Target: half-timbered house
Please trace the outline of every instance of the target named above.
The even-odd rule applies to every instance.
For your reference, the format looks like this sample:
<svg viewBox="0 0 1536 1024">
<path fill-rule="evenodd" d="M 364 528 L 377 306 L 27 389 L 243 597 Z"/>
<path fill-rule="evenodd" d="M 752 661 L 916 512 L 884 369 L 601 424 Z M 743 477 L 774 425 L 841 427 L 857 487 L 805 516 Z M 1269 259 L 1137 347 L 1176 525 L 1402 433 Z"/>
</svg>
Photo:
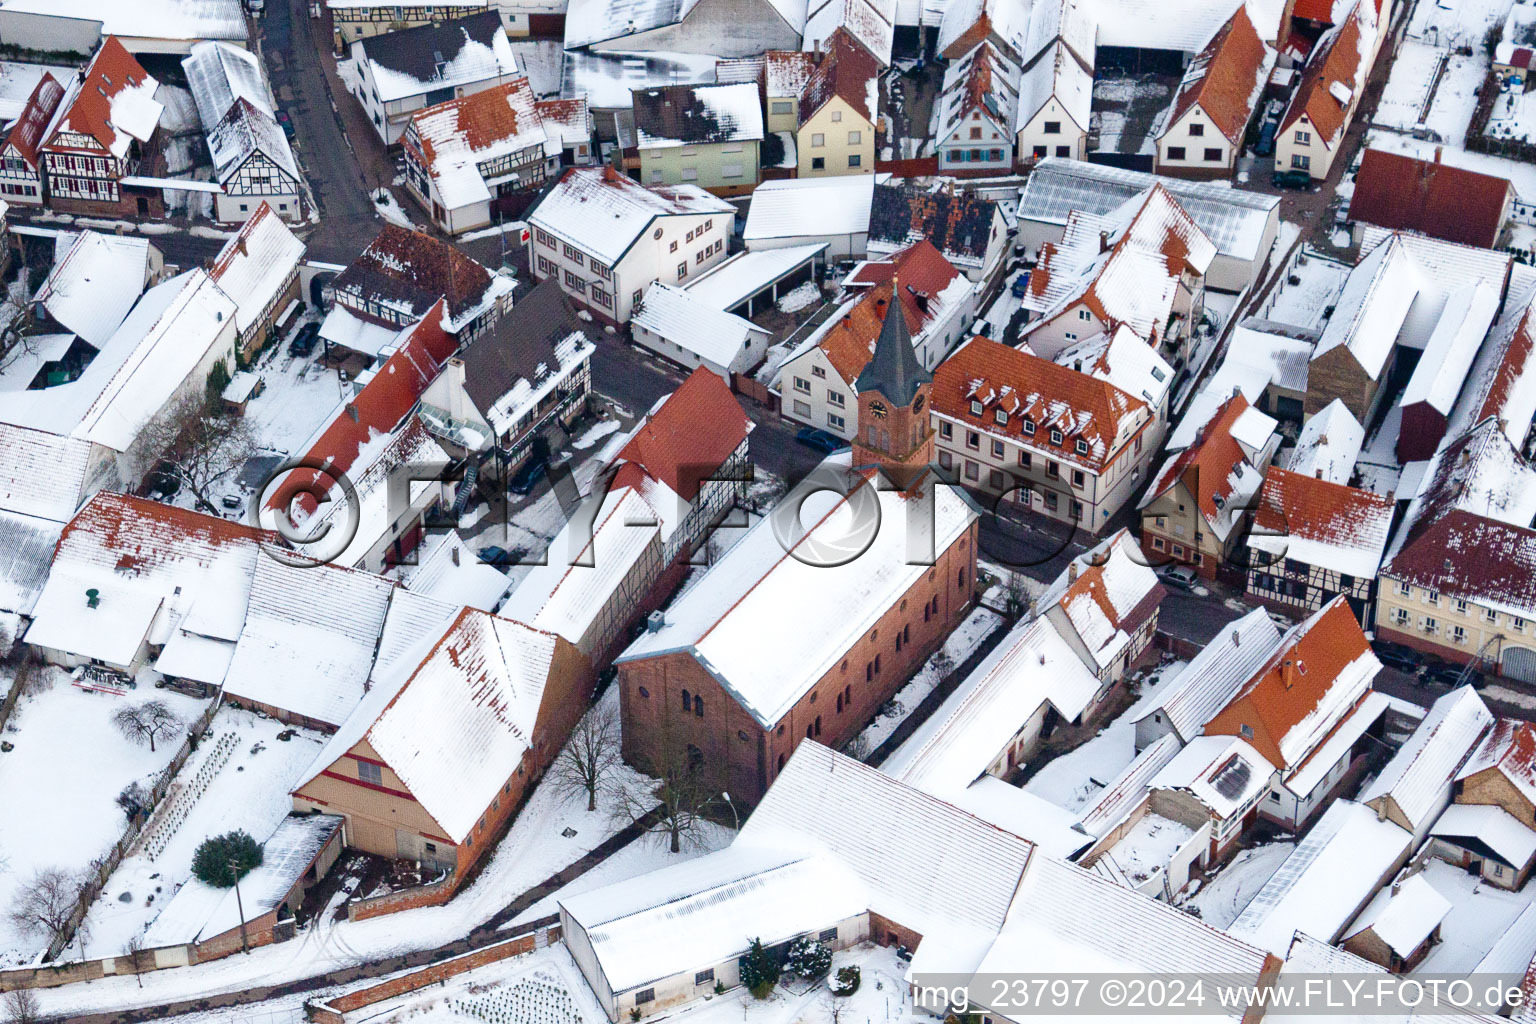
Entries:
<svg viewBox="0 0 1536 1024">
<path fill-rule="evenodd" d="M 0 151 L 0 194 L 6 202 L 41 205 L 44 199 L 42 164 L 39 149 L 44 133 L 64 94 L 64 88 L 50 74 L 44 73 L 36 85 L 21 114 L 13 124 Z"/>
</svg>

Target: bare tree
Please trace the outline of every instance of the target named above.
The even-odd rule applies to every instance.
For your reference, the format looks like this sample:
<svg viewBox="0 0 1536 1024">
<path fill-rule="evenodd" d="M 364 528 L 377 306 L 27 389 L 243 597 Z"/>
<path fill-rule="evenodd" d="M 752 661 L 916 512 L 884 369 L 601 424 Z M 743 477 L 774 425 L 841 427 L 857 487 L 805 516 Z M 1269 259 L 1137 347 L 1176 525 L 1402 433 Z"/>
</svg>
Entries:
<svg viewBox="0 0 1536 1024">
<path fill-rule="evenodd" d="M 935 673 L 937 684 L 942 686 L 946 682 L 956 669 L 956 664 L 946 645 L 941 645 L 935 653 L 930 658 L 929 665 Z"/>
<path fill-rule="evenodd" d="M 182 722 L 164 701 L 152 700 L 140 705 L 123 707 L 114 714 L 112 720 L 115 726 L 129 739 L 136 742 L 148 742 L 153 753 L 156 741 L 170 737 L 182 728 Z"/>
<path fill-rule="evenodd" d="M 30 989 L 17 989 L 6 994 L 4 1000 L 6 1024 L 39 1024 L 43 1019 L 40 1003 L 35 993 Z"/>
<path fill-rule="evenodd" d="M 662 728 L 660 751 L 649 767 L 657 783 L 653 788 L 638 794 L 625 787 L 613 787 L 616 800 L 615 817 L 626 824 L 635 824 L 648 834 L 667 836 L 671 852 L 680 853 L 684 844 L 702 845 L 702 827 L 712 814 L 735 812 L 728 798 L 716 785 L 713 776 L 705 769 L 701 752 L 695 747 L 676 739 L 669 729 Z"/>
<path fill-rule="evenodd" d="M 1032 599 L 1028 578 L 1021 571 L 1008 571 L 1004 583 L 1005 609 L 1010 619 L 1016 621 L 1029 611 Z"/>
<path fill-rule="evenodd" d="M 0 285 L 0 371 L 6 368 L 24 356 L 35 354 L 37 339 L 28 333 L 34 323 L 34 317 L 27 305 L 17 300 L 9 285 Z"/>
<path fill-rule="evenodd" d="M 590 709 L 573 731 L 570 739 L 557 758 L 551 770 L 552 784 L 557 791 L 569 797 L 585 792 L 588 812 L 596 810 L 598 793 L 605 788 L 621 763 L 620 744 L 620 728 L 617 716 L 611 704 L 601 704 Z"/>
<path fill-rule="evenodd" d="M 16 891 L 9 913 L 10 918 L 17 930 L 27 934 L 42 935 L 50 944 L 68 933 L 71 918 L 79 903 L 84 887 L 84 879 L 78 875 L 56 868 L 41 868 Z"/>
<path fill-rule="evenodd" d="M 256 437 L 244 417 L 220 410 L 218 397 L 207 392 L 193 391 L 169 404 L 142 429 L 136 446 L 147 462 L 160 471 L 176 477 L 194 496 L 200 509 L 212 510 L 215 506 L 209 495 L 212 485 L 227 474 L 240 468 L 259 451 Z"/>
<path fill-rule="evenodd" d="M 125 944 L 125 949 L 137 979 L 139 988 L 143 988 L 142 974 L 145 969 L 144 955 L 145 951 L 145 941 L 142 933 L 134 933 Z"/>
</svg>

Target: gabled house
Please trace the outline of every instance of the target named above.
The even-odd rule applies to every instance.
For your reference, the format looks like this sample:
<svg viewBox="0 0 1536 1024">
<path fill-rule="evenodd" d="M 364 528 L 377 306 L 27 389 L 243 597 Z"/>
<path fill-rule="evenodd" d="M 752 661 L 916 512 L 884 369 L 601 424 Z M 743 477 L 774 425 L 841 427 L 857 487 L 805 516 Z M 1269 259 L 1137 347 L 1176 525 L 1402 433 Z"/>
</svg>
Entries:
<svg viewBox="0 0 1536 1024">
<path fill-rule="evenodd" d="M 1146 751 L 1165 738 L 1172 738 L 1180 747 L 1203 735 L 1207 723 L 1226 706 L 1269 659 L 1281 644 L 1281 632 L 1264 609 L 1254 609 L 1224 626 L 1172 681 L 1158 703 L 1135 720 L 1135 747 L 1138 752 Z"/>
<path fill-rule="evenodd" d="M 1343 147 L 1345 134 L 1359 104 L 1385 34 L 1375 0 L 1356 0 L 1341 22 L 1328 30 L 1313 48 L 1276 133 L 1274 164 L 1276 172 L 1305 172 L 1314 180 L 1326 180 L 1334 160 Z"/>
<path fill-rule="evenodd" d="M 830 50 L 837 35 L 845 34 L 873 58 L 883 68 L 890 66 L 897 20 L 898 0 L 809 0 L 806 21 L 802 36 L 802 49 L 811 51 Z"/>
<path fill-rule="evenodd" d="M 729 382 L 734 374 L 746 373 L 763 363 L 772 333 L 742 317 L 722 310 L 688 290 L 656 282 L 648 289 L 631 322 L 631 339 L 636 346 L 649 350 L 667 361 L 689 369 L 704 367 Z"/>
<path fill-rule="evenodd" d="M 453 235 L 488 226 L 510 198 L 539 187 L 559 168 L 562 141 L 545 129 L 526 78 L 518 77 L 499 85 L 425 108 L 412 115 L 401 138 L 405 161 L 407 189 L 442 230 Z"/>
<path fill-rule="evenodd" d="M 1121 681 L 1149 648 L 1156 630 L 1159 606 L 1166 592 L 1142 556 L 1129 530 L 1122 529 L 1075 559 L 1035 601 L 1036 613 L 1049 619 L 1103 687 L 1098 697 L 1101 701 L 1111 687 Z"/>
<path fill-rule="evenodd" d="M 661 399 L 634 429 L 599 479 L 601 506 L 592 517 L 575 516 L 551 542 L 545 564 L 534 567 L 501 609 L 502 614 L 563 636 L 602 670 L 631 635 L 633 627 L 674 592 L 687 573 L 692 554 L 702 549 L 713 529 L 744 496 L 750 461 L 746 440 L 752 426 L 724 381 L 705 370 L 695 370 L 672 395 Z"/>
<path fill-rule="evenodd" d="M 1098 532 L 1137 489 L 1166 425 L 1149 403 L 1088 372 L 1063 366 L 985 338 L 975 337 L 936 369 L 932 407 L 938 464 L 966 486 L 1009 499 L 1039 513 Z"/>
<path fill-rule="evenodd" d="M 444 20 L 464 19 L 485 11 L 501 8 L 501 3 L 492 4 L 492 0 L 446 0 L 428 8 L 396 3 L 379 4 L 369 0 L 323 0 L 332 22 L 334 53 L 339 58 L 345 55 L 349 44 L 362 39 L 424 26 Z"/>
<path fill-rule="evenodd" d="M 800 50 L 771 50 L 762 55 L 761 81 L 766 109 L 765 131 L 776 133 L 788 132 L 792 139 L 799 126 L 799 103 L 805 88 L 819 61 L 819 54 Z"/>
<path fill-rule="evenodd" d="M 1500 290 L 1495 282 L 1480 281 L 1463 284 L 1453 290 L 1398 402 L 1403 417 L 1395 452 L 1402 463 L 1431 458 L 1445 436 L 1457 397 L 1502 306 Z"/>
<path fill-rule="evenodd" d="M 788 50 L 799 47 L 807 16 L 806 5 L 786 0 L 749 0 L 743 4 L 721 0 L 646 0 L 640 4 L 624 0 L 574 0 L 565 11 L 564 50 L 571 51 L 588 49 L 624 53 L 635 52 L 706 53 L 716 57 L 754 56 L 768 49 Z"/>
<path fill-rule="evenodd" d="M 717 194 L 732 195 L 751 190 L 760 180 L 760 147 L 764 134 L 762 108 L 757 87 L 749 82 L 717 85 L 677 85 L 633 91 L 633 113 L 642 182 L 650 185 L 687 183 Z"/>
<path fill-rule="evenodd" d="M 593 117 L 585 94 L 571 98 L 538 100 L 533 104 L 548 137 L 560 144 L 560 167 L 590 166 L 597 161 L 597 151 L 593 144 L 594 128 Z"/>
<path fill-rule="evenodd" d="M 934 191 L 876 183 L 870 208 L 868 252 L 877 256 L 903 249 L 924 237 L 953 265 L 974 282 L 988 281 L 998 269 L 1008 248 L 1009 226 L 998 203 L 947 188 Z"/>
<path fill-rule="evenodd" d="M 335 303 L 321 326 L 320 337 L 339 359 L 362 358 L 365 368 L 381 358 L 384 349 L 394 343 L 401 329 L 421 320 L 441 300 L 445 303 L 442 329 L 463 345 L 494 326 L 510 305 L 514 282 L 507 274 L 492 272 L 450 244 L 427 234 L 388 224 L 350 265 L 333 279 L 330 287 Z"/>
<path fill-rule="evenodd" d="M 1439 943 L 1441 924 L 1452 908 L 1452 902 L 1435 889 L 1422 873 L 1395 884 L 1388 895 L 1379 896 L 1362 914 L 1345 934 L 1341 945 L 1343 949 L 1397 973 L 1407 972 L 1421 964 L 1434 944 Z"/>
<path fill-rule="evenodd" d="M 11 126 L 0 149 L 0 196 L 7 202 L 41 206 L 45 199 L 45 185 L 41 147 L 45 133 L 65 92 L 64 87 L 49 74 L 45 73 L 38 81 L 20 114 Z"/>
<path fill-rule="evenodd" d="M 811 177 L 874 174 L 876 127 L 879 121 L 878 88 L 879 62 L 844 30 L 838 30 L 826 41 L 826 52 L 807 79 L 797 106 L 796 142 L 799 178 Z"/>
<path fill-rule="evenodd" d="M 1215 246 L 1167 189 L 1158 183 L 1102 217 L 1072 212 L 1061 242 L 1044 244 L 1022 305 L 1031 314 L 1022 336 L 1041 357 L 1052 358 L 1076 341 L 1127 326 L 1171 363 L 1188 359 L 1203 306 L 1205 275 L 1216 253 Z"/>
<path fill-rule="evenodd" d="M 1005 171 L 1012 168 L 1014 161 L 1013 131 L 1019 97 L 1019 68 L 992 43 L 983 41 L 946 70 L 938 100 L 940 107 L 937 150 L 941 171 Z"/>
<path fill-rule="evenodd" d="M 1064 42 L 1059 40 L 1050 44 L 1026 64 L 1018 84 L 1014 138 L 1017 161 L 1021 164 L 1032 164 L 1048 157 L 1081 160 L 1085 158 L 1092 100 L 1093 65 L 1082 61 Z"/>
<path fill-rule="evenodd" d="M 299 266 L 305 251 L 304 243 L 292 233 L 269 204 L 262 201 L 237 234 L 227 242 L 214 261 L 210 277 L 236 305 L 235 318 L 239 335 L 237 357 L 241 364 L 249 362 L 260 348 L 269 341 L 278 318 L 294 303 L 300 300 Z"/>
<path fill-rule="evenodd" d="M 556 283 L 547 280 L 534 287 L 495 326 L 458 351 L 423 392 L 418 412 L 422 422 L 454 456 L 471 458 L 483 471 L 504 482 L 533 456 L 546 456 L 554 438 L 556 446 L 564 441 L 564 429 L 586 410 L 591 387 L 590 361 L 595 347 Z"/>
<path fill-rule="evenodd" d="M 1205 724 L 1205 736 L 1236 736 L 1246 741 L 1278 770 L 1278 779 L 1257 812 L 1287 828 L 1300 828 L 1322 807 L 1352 772 L 1382 749 L 1383 718 L 1390 703 L 1370 687 L 1381 666 L 1344 599 L 1337 598 L 1288 632 L 1262 668 Z"/>
<path fill-rule="evenodd" d="M 519 67 L 498 12 L 482 9 L 465 17 L 449 10 L 456 20 L 438 21 L 350 41 L 355 78 L 349 85 L 381 139 L 391 147 L 399 142 L 412 115 L 421 109 L 503 84 L 519 74 Z"/>
<path fill-rule="evenodd" d="M 157 133 L 163 106 L 154 96 L 159 85 L 113 36 L 106 36 L 89 65 L 69 83 L 43 136 L 40 149 L 46 172 L 50 207 L 77 212 L 145 217 L 163 214 L 161 190 L 123 185 L 120 180 L 143 171 L 152 175 L 159 159 Z"/>
<path fill-rule="evenodd" d="M 1362 803 L 1414 834 L 1416 843 L 1422 841 L 1452 802 L 1458 774 L 1494 724 L 1494 716 L 1471 686 L 1462 686 L 1438 698 L 1410 736 L 1360 796 Z"/>
<path fill-rule="evenodd" d="M 103 349 L 147 288 L 159 282 L 164 272 L 164 255 L 147 239 L 85 230 L 80 232 L 55 262 L 32 300 L 33 321 L 37 335 L 74 334 L 95 352 Z M 77 374 L 80 367 L 71 365 L 62 368 Z"/>
<path fill-rule="evenodd" d="M 936 53 L 952 62 L 974 51 L 977 46 L 986 45 L 999 49 L 1016 65 L 1023 58 L 1032 19 L 1035 15 L 1034 8 L 1008 3 L 1004 0 L 957 0 L 944 6 L 935 47 Z"/>
<path fill-rule="evenodd" d="M 191 54 L 182 62 L 213 159 L 215 175 L 224 193 L 214 196 L 215 218 L 223 222 L 244 222 L 263 200 L 284 220 L 296 221 L 303 217 L 303 184 L 287 136 L 278 123 L 257 56 L 242 48 L 216 42 L 194 44 Z"/>
<path fill-rule="evenodd" d="M 742 236 L 749 252 L 780 248 L 824 245 L 826 259 L 861 259 L 866 255 L 871 221 L 871 199 L 875 185 L 875 175 L 843 175 L 766 181 L 754 191 Z"/>
<path fill-rule="evenodd" d="M 556 756 L 588 703 L 593 678 L 586 658 L 558 636 L 469 608 L 462 608 L 424 652 L 376 675 L 366 696 L 322 750 L 292 794 L 295 811 L 322 811 L 343 816 L 347 846 L 383 857 L 416 860 L 446 876 L 434 902 L 443 902 L 464 882 L 472 867 L 492 848 L 523 799 Z"/>
<path fill-rule="evenodd" d="M 1166 459 L 1140 500 L 1142 550 L 1156 565 L 1171 562 L 1191 564 L 1205 578 L 1215 578 L 1219 570 L 1230 564 L 1242 534 L 1242 527 L 1263 482 L 1263 475 L 1279 443 L 1275 420 L 1251 406 L 1240 393 L 1227 400 L 1199 432 L 1193 444 Z"/>
<path fill-rule="evenodd" d="M 1494 723 L 1456 775 L 1454 802 L 1440 816 L 1430 833 L 1435 837 L 1431 850 L 1437 856 L 1479 873 L 1482 877 L 1505 888 L 1518 889 L 1524 884 L 1536 859 L 1536 818 L 1532 818 L 1536 799 L 1536 728 L 1529 722 L 1501 717 Z"/>
<path fill-rule="evenodd" d="M 931 372 L 962 338 L 975 313 L 975 286 L 946 261 L 928 241 L 922 239 L 886 260 L 864 264 L 845 280 L 845 296 L 838 312 L 787 356 L 778 371 L 777 386 L 784 399 L 780 412 L 787 418 L 851 440 L 855 434 L 860 377 L 870 363 L 885 322 L 893 294 L 897 296 L 920 365 Z"/>
<path fill-rule="evenodd" d="M 1259 492 L 1249 535 L 1245 590 L 1250 598 L 1285 613 L 1316 611 L 1338 596 L 1343 596 L 1363 628 L 1375 622 L 1376 577 L 1386 548 L 1395 505 L 1388 496 L 1276 467 L 1270 467 Z"/>
<path fill-rule="evenodd" d="M 1349 208 L 1351 220 L 1393 230 L 1413 231 L 1451 242 L 1495 249 L 1511 214 L 1515 190 L 1507 179 L 1441 163 L 1438 150 L 1434 160 L 1428 161 L 1369 147 L 1361 159 Z"/>
<path fill-rule="evenodd" d="M 726 259 L 725 249 L 734 225 L 735 207 L 691 184 L 646 188 L 609 167 L 568 169 L 529 214 L 529 262 L 535 281 L 554 278 L 571 299 L 607 323 L 624 324 L 650 284 L 657 281 L 676 285 Z"/>
<path fill-rule="evenodd" d="M 1188 65 L 1156 139 L 1156 169 L 1159 173 L 1191 177 L 1224 177 L 1230 174 L 1242 149 L 1246 133 L 1278 56 L 1255 28 L 1246 5 L 1241 5 Z"/>
</svg>

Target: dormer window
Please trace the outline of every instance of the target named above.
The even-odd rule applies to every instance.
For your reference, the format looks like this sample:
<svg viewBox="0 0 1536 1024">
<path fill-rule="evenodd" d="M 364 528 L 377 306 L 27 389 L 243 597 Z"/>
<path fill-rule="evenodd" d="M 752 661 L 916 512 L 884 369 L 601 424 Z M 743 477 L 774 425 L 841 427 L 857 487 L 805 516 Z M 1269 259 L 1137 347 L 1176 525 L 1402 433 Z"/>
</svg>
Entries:
<svg viewBox="0 0 1536 1024">
<path fill-rule="evenodd" d="M 970 404 L 971 413 L 974 415 L 979 416 L 983 414 L 983 404 L 980 400 L 973 399 Z"/>
<path fill-rule="evenodd" d="M 1050 432 L 1050 440 L 1053 445 L 1061 445 L 1063 440 L 1063 436 L 1060 430 L 1056 429 L 1052 429 Z"/>
<path fill-rule="evenodd" d="M 1000 425 L 1006 426 L 1008 418 L 1007 413 L 1001 409 L 995 410 L 995 421 Z"/>
<path fill-rule="evenodd" d="M 1086 456 L 1089 451 L 1089 444 L 1084 440 L 1078 439 L 1075 444 L 1075 449 L 1077 454 Z"/>
<path fill-rule="evenodd" d="M 1031 436 L 1035 434 L 1035 425 L 1031 419 L 1024 419 L 1022 422 L 1023 434 Z"/>
</svg>

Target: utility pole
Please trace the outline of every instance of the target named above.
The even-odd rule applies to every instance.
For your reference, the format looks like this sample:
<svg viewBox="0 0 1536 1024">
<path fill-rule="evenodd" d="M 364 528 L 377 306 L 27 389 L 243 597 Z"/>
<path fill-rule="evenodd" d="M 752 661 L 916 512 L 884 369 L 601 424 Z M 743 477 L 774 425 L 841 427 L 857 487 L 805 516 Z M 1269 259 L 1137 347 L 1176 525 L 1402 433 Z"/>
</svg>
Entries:
<svg viewBox="0 0 1536 1024">
<path fill-rule="evenodd" d="M 229 865 L 234 878 L 234 888 L 237 901 L 237 911 L 239 916 L 242 953 L 249 954 L 247 937 L 246 922 L 243 912 L 243 905 L 239 890 L 239 871 L 234 858 L 230 857 Z"/>
</svg>

